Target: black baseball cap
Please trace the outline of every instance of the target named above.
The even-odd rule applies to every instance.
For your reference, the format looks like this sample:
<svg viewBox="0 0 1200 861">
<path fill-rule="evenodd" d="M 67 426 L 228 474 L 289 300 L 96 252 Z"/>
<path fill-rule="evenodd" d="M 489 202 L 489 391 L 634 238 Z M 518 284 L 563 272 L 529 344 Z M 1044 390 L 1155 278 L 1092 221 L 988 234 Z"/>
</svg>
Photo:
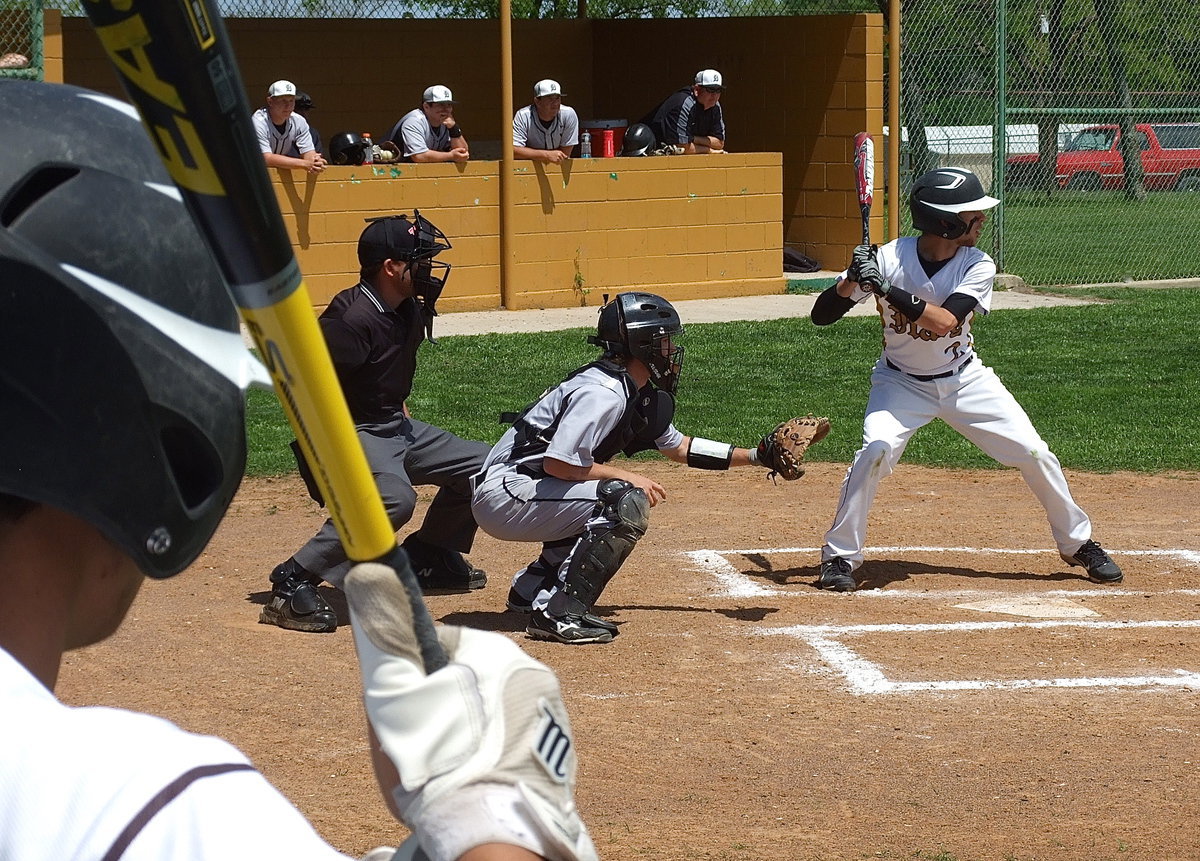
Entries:
<svg viewBox="0 0 1200 861">
<path fill-rule="evenodd" d="M 443 233 L 415 210 L 413 220 L 404 214 L 371 218 L 360 236 L 358 244 L 358 258 L 361 266 L 375 265 L 389 259 L 405 261 L 435 256 L 442 251 L 451 247 Z"/>
</svg>

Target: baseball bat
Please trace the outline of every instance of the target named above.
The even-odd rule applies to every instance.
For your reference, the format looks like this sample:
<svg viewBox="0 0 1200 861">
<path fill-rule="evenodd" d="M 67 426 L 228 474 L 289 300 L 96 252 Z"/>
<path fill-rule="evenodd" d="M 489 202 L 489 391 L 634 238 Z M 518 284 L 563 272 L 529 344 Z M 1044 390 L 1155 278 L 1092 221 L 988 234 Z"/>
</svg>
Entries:
<svg viewBox="0 0 1200 861">
<path fill-rule="evenodd" d="M 239 70 L 215 0 L 90 0 L 83 4 L 95 30 L 172 177 L 219 262 L 231 294 L 273 380 L 280 401 L 324 496 L 350 560 L 383 562 L 397 572 L 409 595 L 413 624 L 427 673 L 448 663 L 405 553 L 400 549 L 371 474 L 316 318 L 259 148 Z"/>
<path fill-rule="evenodd" d="M 874 165 L 874 149 L 872 137 L 867 132 L 859 132 L 854 139 L 854 162 L 856 187 L 862 222 L 862 244 L 871 245 L 870 232 L 870 215 L 873 203 Z"/>
</svg>

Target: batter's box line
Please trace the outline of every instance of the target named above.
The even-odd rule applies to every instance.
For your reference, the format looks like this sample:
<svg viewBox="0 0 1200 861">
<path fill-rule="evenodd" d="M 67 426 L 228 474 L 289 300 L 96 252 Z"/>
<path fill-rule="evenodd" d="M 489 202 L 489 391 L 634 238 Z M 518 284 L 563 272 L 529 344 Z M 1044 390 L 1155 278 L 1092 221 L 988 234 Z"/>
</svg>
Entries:
<svg viewBox="0 0 1200 861">
<path fill-rule="evenodd" d="M 1099 629 L 1170 628 L 1200 628 L 1200 620 L 1122 622 L 1118 621 L 1055 621 L 1026 622 L 963 622 L 959 623 L 795 626 L 757 631 L 764 636 L 778 635 L 795 637 L 808 643 L 828 666 L 841 674 L 854 694 L 859 696 L 913 693 L 987 690 L 991 691 L 1109 687 L 1132 687 L 1141 688 L 1180 687 L 1200 691 L 1200 673 L 1178 668 L 1169 675 L 1119 677 L 1091 677 L 1040 679 L 895 681 L 889 679 L 878 665 L 866 659 L 836 637 L 876 633 L 936 633 L 1073 627 Z"/>
<path fill-rule="evenodd" d="M 826 594 L 815 590 L 798 591 L 782 587 L 764 585 L 738 570 L 726 557 L 733 556 L 770 556 L 796 554 L 819 555 L 820 547 L 785 547 L 779 548 L 725 549 L 702 549 L 682 552 L 682 556 L 691 561 L 697 570 L 709 575 L 722 587 L 719 595 L 731 597 L 816 597 Z M 1041 549 L 981 548 L 975 547 L 887 546 L 865 548 L 867 554 L 876 556 L 883 553 L 946 553 L 1024 555 L 1051 555 L 1057 558 L 1057 552 Z M 869 589 L 855 592 L 855 596 L 928 600 L 942 600 L 949 597 L 984 596 L 999 594 L 994 590 L 958 590 L 926 591 L 916 594 L 900 590 Z M 1109 587 L 1100 587 L 1095 589 L 1055 590 L 1038 591 L 1041 595 L 1071 597 L 1113 597 L 1152 594 L 1200 595 L 1200 589 L 1179 589 L 1148 593 L 1144 590 L 1132 590 Z M 1144 549 L 1113 551 L 1117 556 L 1167 557 L 1186 564 L 1200 566 L 1200 551 L 1184 549 Z"/>
</svg>

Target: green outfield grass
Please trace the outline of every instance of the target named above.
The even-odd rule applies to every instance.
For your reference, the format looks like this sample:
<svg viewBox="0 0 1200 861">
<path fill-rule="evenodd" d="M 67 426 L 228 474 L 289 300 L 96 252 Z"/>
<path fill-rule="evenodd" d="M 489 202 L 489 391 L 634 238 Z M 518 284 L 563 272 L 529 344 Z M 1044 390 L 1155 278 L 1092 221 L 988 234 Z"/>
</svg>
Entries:
<svg viewBox="0 0 1200 861">
<path fill-rule="evenodd" d="M 1010 192 L 1005 199 L 1004 271 L 1020 276 L 1029 284 L 1076 284 L 1195 277 L 1200 273 L 1200 245 L 1194 239 L 1200 229 L 1200 206 L 1195 193 L 1151 192 L 1140 202 L 1127 201 L 1121 192 L 1059 191 L 1050 196 L 1032 192 Z M 985 248 L 992 248 L 990 237 L 980 244 Z"/>
<path fill-rule="evenodd" d="M 1200 470 L 1200 434 L 1193 418 L 1200 413 L 1195 321 L 1200 318 L 1200 291 L 1121 288 L 1086 293 L 1107 301 L 1100 305 L 994 312 L 974 324 L 979 353 L 1009 386 L 1066 467 L 1089 471 Z M 683 432 L 751 446 L 777 421 L 798 413 L 813 412 L 831 417 L 833 432 L 809 454 L 814 461 L 848 462 L 859 445 L 870 369 L 880 353 L 879 319 L 855 317 L 819 329 L 805 319 L 689 325 L 683 339 L 686 351 L 676 422 Z M 596 354 L 579 331 L 444 338 L 422 348 L 414 395 L 409 403 L 413 415 L 468 438 L 494 442 L 504 430 L 498 413 L 522 408 L 550 385 Z M 292 438 L 272 393 L 252 392 L 248 417 L 251 475 L 281 474 L 295 469 L 287 443 Z M 905 455 L 906 462 L 952 467 L 992 467 L 996 464 L 942 423 L 936 422 L 915 435 Z"/>
</svg>

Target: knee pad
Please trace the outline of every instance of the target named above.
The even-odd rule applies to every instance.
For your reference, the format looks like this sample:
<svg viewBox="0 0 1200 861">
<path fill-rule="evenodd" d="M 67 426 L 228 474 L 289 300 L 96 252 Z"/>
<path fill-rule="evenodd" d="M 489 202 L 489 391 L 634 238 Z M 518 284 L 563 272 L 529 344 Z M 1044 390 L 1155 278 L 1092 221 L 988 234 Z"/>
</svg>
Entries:
<svg viewBox="0 0 1200 861">
<path fill-rule="evenodd" d="M 567 563 L 563 593 L 568 598 L 569 612 L 582 613 L 590 609 L 608 583 L 620 568 L 648 527 L 650 506 L 645 492 L 625 480 L 607 479 L 600 482 L 595 516 L 573 547 Z"/>
</svg>

